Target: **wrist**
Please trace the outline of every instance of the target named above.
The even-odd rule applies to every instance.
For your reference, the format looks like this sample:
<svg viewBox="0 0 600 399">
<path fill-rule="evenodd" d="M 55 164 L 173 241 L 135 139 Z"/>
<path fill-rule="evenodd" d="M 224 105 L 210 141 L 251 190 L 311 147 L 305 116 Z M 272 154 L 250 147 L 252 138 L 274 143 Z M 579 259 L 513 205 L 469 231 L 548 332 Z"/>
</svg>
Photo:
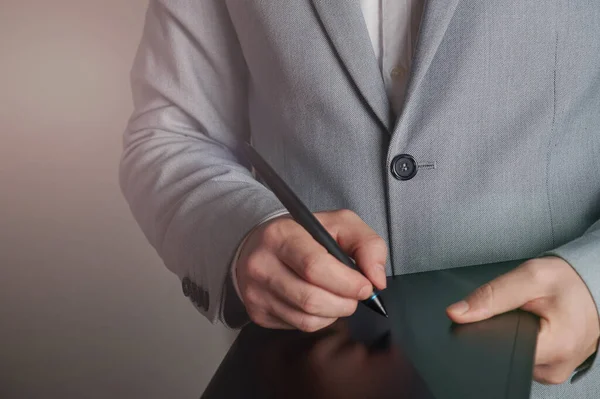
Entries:
<svg viewBox="0 0 600 399">
<path fill-rule="evenodd" d="M 283 210 L 269 215 L 264 218 L 258 223 L 246 234 L 237 248 L 232 261 L 230 271 L 230 277 L 233 288 L 242 304 L 244 304 L 244 302 L 239 285 L 238 280 L 238 276 L 237 271 L 238 267 L 238 262 L 245 245 L 252 234 L 254 232 L 260 227 L 272 221 L 277 218 L 282 217 L 289 217 L 289 212 Z"/>
</svg>

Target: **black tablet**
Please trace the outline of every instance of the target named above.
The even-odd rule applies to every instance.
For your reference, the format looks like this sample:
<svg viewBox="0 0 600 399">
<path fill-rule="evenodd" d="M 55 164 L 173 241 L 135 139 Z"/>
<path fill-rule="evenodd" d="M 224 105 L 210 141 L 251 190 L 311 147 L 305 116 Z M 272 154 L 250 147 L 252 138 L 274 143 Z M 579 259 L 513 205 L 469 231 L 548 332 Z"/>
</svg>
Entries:
<svg viewBox="0 0 600 399">
<path fill-rule="evenodd" d="M 327 329 L 311 334 L 294 331 L 280 331 L 264 329 L 252 324 L 244 328 L 231 348 L 202 396 L 207 399 L 222 398 L 380 398 L 446 399 L 495 398 L 527 399 L 530 393 L 538 325 L 537 317 L 522 311 L 510 312 L 485 321 L 466 325 L 455 325 L 446 317 L 445 308 L 463 297 L 482 284 L 522 263 L 518 261 L 507 262 L 398 276 L 388 278 L 388 288 L 382 293 L 389 315 L 386 319 L 361 306 L 352 317 L 340 320 Z"/>
</svg>

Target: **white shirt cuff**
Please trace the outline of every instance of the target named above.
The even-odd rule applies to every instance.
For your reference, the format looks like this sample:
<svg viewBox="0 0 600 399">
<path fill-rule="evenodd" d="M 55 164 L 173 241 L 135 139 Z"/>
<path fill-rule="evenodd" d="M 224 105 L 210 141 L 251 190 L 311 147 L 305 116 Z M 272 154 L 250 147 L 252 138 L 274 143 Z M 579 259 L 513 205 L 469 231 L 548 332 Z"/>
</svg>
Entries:
<svg viewBox="0 0 600 399">
<path fill-rule="evenodd" d="M 269 215 L 264 218 L 258 223 L 246 234 L 241 242 L 237 248 L 231 263 L 230 269 L 231 273 L 232 283 L 237 294 L 241 302 L 244 303 L 239 287 L 237 279 L 237 263 L 242 247 L 252 232 L 256 230 L 260 226 L 265 223 L 275 218 L 289 213 L 288 211 L 282 210 Z"/>
</svg>

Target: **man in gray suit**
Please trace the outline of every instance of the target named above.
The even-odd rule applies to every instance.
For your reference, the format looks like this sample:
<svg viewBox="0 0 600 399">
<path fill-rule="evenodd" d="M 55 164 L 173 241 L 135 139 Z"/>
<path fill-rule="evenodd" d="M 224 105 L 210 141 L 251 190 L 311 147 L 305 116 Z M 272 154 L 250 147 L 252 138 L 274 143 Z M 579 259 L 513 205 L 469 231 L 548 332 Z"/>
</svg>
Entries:
<svg viewBox="0 0 600 399">
<path fill-rule="evenodd" d="M 249 319 L 266 327 L 317 330 L 350 313 L 372 287 L 385 288 L 385 276 L 527 258 L 531 259 L 509 274 L 496 279 L 448 309 L 448 316 L 458 323 L 478 321 L 518 307 L 542 316 L 534 373 L 533 398 L 591 398 L 600 396 L 600 373 L 595 354 L 600 331 L 597 307 L 600 291 L 600 1 L 443 0 L 415 1 L 353 0 L 152 0 L 132 74 L 135 110 L 124 136 L 124 152 L 121 164 L 121 186 L 138 223 L 167 266 L 181 279 L 183 291 L 205 317 L 237 328 Z M 247 139 L 287 181 L 366 274 L 366 278 L 338 263 L 288 216 L 274 195 L 256 179 L 235 149 Z M 575 373 L 577 383 L 559 385 Z"/>
</svg>

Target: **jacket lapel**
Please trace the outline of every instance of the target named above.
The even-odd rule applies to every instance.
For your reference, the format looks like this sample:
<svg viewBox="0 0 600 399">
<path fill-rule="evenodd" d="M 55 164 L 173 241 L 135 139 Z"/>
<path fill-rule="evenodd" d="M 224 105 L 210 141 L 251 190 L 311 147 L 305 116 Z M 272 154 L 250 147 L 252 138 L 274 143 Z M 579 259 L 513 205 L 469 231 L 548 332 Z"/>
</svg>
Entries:
<svg viewBox="0 0 600 399">
<path fill-rule="evenodd" d="M 382 77 L 374 52 L 358 0 L 312 0 L 316 12 L 335 49 L 340 60 L 345 67 L 357 88 L 373 112 L 389 133 L 391 127 L 391 121 L 390 107 Z"/>
<path fill-rule="evenodd" d="M 405 96 L 404 109 L 398 119 L 402 117 L 406 114 L 405 110 L 410 107 L 416 105 L 414 100 L 417 96 L 422 82 L 431 65 L 438 48 L 444 36 L 458 4 L 460 0 L 426 0 L 425 6 L 419 32 L 418 40 L 414 55 L 412 62 L 412 73 Z M 396 128 L 399 124 L 397 120 Z"/>
</svg>

